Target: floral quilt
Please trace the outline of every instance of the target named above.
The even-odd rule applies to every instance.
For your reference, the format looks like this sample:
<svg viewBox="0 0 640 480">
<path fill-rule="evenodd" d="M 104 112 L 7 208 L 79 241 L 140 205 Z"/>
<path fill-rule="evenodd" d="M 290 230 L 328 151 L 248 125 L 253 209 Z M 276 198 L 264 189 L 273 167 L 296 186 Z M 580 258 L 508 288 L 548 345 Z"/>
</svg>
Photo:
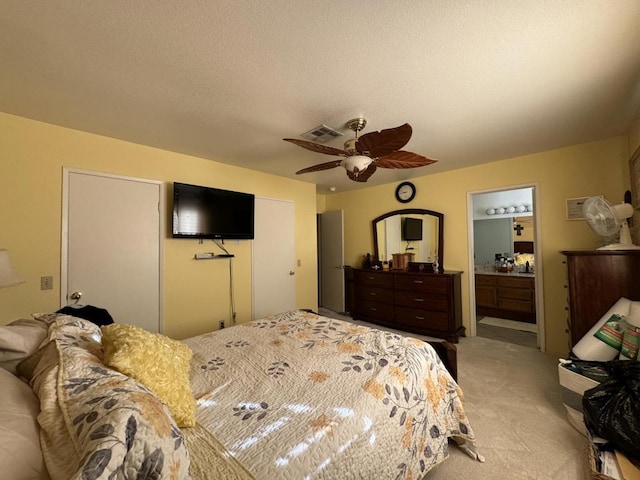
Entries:
<svg viewBox="0 0 640 480">
<path fill-rule="evenodd" d="M 257 479 L 362 479 L 421 479 L 432 468 L 447 458 L 450 438 L 474 458 L 482 460 L 476 451 L 474 433 L 464 412 L 462 393 L 430 345 L 420 340 L 295 310 L 185 340 L 192 350 L 191 381 L 198 406 L 196 416 L 198 423 L 209 431 L 246 470 Z"/>
</svg>

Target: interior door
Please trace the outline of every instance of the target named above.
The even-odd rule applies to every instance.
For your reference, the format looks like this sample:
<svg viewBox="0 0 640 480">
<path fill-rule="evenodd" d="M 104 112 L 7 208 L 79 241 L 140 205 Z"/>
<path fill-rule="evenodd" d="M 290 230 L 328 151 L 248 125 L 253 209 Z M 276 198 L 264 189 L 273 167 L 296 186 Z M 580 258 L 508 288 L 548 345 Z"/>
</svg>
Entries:
<svg viewBox="0 0 640 480">
<path fill-rule="evenodd" d="M 80 291 L 81 296 L 77 304 L 91 305 L 107 309 L 116 322 L 136 325 L 152 332 L 159 332 L 161 324 L 161 247 L 163 188 L 160 182 L 127 177 L 111 176 L 98 173 L 64 169 L 61 305 L 77 303 L 72 297 Z"/>
<path fill-rule="evenodd" d="M 253 243 L 252 267 L 253 283 L 253 320 L 274 314 L 296 309 L 295 250 L 295 216 L 294 203 L 290 201 L 266 198 L 255 196 L 255 237 Z"/>
<path fill-rule="evenodd" d="M 344 245 L 343 210 L 325 212 L 319 215 L 320 219 L 319 225 L 320 233 L 320 306 L 341 313 L 345 311 L 345 289 L 344 266 Z"/>
<path fill-rule="evenodd" d="M 469 192 L 467 200 L 468 210 L 469 254 L 469 271 L 475 271 L 476 265 L 485 268 L 485 262 L 489 262 L 489 269 L 493 264 L 493 256 L 497 253 L 513 252 L 513 226 L 511 219 L 507 219 L 508 228 L 503 229 L 505 240 L 501 240 L 503 246 L 496 246 L 496 239 L 491 236 L 499 230 L 499 224 L 494 228 L 489 228 L 491 220 L 474 220 L 474 212 L 485 212 L 487 207 L 486 200 L 487 195 L 491 195 L 492 202 L 498 199 L 506 205 L 521 203 L 524 190 L 531 189 L 529 203 L 531 203 L 533 212 L 531 234 L 535 242 L 536 267 L 535 284 L 535 314 L 537 329 L 537 341 L 539 349 L 544 352 L 546 348 L 545 343 L 545 328 L 543 284 L 542 259 L 543 251 L 541 234 L 537 226 L 540 218 L 538 208 L 540 204 L 537 184 L 533 184 L 502 190 L 475 192 Z M 497 305 L 497 292 L 493 294 L 494 298 L 487 298 L 486 292 L 482 292 L 482 286 L 478 287 L 476 280 L 476 275 L 470 275 L 469 280 L 471 324 L 468 332 L 469 336 L 476 336 L 478 319 L 477 312 L 477 306 L 492 301 Z M 488 246 L 482 246 L 488 236 L 490 240 Z M 476 232 L 479 226 L 481 231 Z"/>
</svg>

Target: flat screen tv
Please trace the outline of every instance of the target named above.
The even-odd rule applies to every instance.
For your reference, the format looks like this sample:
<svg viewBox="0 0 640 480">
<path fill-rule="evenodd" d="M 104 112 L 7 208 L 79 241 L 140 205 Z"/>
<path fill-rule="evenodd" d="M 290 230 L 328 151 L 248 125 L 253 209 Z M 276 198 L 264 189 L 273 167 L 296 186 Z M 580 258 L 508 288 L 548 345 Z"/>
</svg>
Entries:
<svg viewBox="0 0 640 480">
<path fill-rule="evenodd" d="M 174 182 L 173 189 L 173 226 L 172 237 L 177 238 L 218 239 L 254 239 L 254 214 L 255 196 L 250 194 L 182 183 Z"/>
<path fill-rule="evenodd" d="M 403 219 L 402 238 L 405 241 L 418 241 L 422 240 L 422 226 L 423 220 L 416 218 L 407 217 Z"/>
</svg>

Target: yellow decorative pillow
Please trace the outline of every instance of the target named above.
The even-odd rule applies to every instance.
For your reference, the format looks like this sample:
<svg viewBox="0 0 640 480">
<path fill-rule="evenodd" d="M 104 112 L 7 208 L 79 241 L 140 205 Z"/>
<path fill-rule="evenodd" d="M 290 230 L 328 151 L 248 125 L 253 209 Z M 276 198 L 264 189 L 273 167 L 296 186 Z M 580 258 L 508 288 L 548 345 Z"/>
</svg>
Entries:
<svg viewBox="0 0 640 480">
<path fill-rule="evenodd" d="M 101 327 L 104 352 L 104 364 L 113 368 L 143 384 L 167 405 L 179 427 L 191 427 L 195 425 L 195 415 L 196 405 L 191 391 L 189 379 L 189 368 L 192 352 L 187 345 L 160 334 L 154 334 L 136 326 L 116 323 Z"/>
</svg>

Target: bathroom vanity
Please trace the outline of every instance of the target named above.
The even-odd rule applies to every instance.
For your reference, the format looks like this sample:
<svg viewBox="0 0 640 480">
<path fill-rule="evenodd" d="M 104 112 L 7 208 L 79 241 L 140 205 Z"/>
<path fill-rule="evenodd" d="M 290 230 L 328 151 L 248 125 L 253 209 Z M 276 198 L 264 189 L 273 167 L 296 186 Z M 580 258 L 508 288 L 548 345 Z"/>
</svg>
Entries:
<svg viewBox="0 0 640 480">
<path fill-rule="evenodd" d="M 535 274 L 531 273 L 507 272 L 487 272 L 477 271 L 475 275 L 476 311 L 477 315 L 481 315 L 508 319 L 530 323 L 536 323 L 535 294 Z"/>
</svg>

